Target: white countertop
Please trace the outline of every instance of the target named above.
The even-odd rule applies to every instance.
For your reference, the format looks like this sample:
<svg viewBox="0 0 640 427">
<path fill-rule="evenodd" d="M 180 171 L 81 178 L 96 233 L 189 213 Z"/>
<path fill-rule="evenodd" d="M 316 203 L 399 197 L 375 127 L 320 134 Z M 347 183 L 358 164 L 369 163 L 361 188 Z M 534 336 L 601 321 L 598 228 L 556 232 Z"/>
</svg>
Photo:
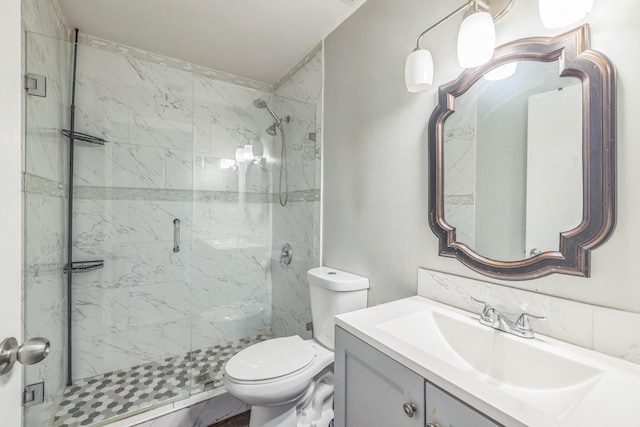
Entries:
<svg viewBox="0 0 640 427">
<path fill-rule="evenodd" d="M 509 392 L 509 388 L 500 388 L 469 366 L 448 360 L 439 349 L 417 344 L 419 339 L 414 343 L 385 331 L 379 325 L 429 310 L 443 312 L 468 322 L 477 320 L 479 316 L 418 296 L 336 316 L 336 325 L 350 333 L 498 422 L 508 426 L 550 427 L 618 426 L 625 427 L 640 426 L 640 365 L 631 363 L 538 334 L 534 340 L 512 337 L 544 351 L 549 351 L 601 371 L 597 378 L 589 383 L 587 393 L 566 412 L 556 416 L 552 416 Z M 421 334 L 420 325 L 416 325 L 409 334 Z M 545 391 L 527 391 L 533 399 L 537 398 L 535 393 L 545 393 Z M 522 366 L 522 369 L 537 370 L 536 366 Z M 505 334 L 496 330 L 495 334 Z"/>
</svg>

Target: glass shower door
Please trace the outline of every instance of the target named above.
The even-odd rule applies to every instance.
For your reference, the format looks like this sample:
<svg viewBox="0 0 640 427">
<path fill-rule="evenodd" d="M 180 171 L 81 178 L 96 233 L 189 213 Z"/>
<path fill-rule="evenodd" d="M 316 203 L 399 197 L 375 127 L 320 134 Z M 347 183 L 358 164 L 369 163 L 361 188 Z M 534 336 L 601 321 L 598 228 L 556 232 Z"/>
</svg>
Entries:
<svg viewBox="0 0 640 427">
<path fill-rule="evenodd" d="M 51 354 L 43 363 L 26 368 L 25 384 L 44 382 L 45 402 L 25 409 L 26 426 L 92 425 L 126 416 L 191 395 L 191 331 L 192 105 L 193 81 L 192 74 L 80 43 L 78 52 L 75 131 L 106 139 L 104 146 L 75 140 L 73 188 L 69 190 L 69 139 L 61 135 L 69 126 L 72 44 L 35 34 L 26 34 L 27 72 L 47 76 L 47 97 L 27 96 L 24 190 L 25 240 L 25 336 L 45 336 L 51 340 Z M 103 268 L 74 268 L 71 293 L 67 292 L 67 277 L 62 271 L 67 262 L 67 205 L 70 190 L 73 196 L 72 233 L 74 267 L 82 267 L 81 262 L 103 261 Z M 67 385 L 67 358 L 71 359 L 71 385 Z M 67 325 L 71 327 L 69 353 Z M 70 302 L 71 316 L 66 312 Z"/>
<path fill-rule="evenodd" d="M 109 402 L 98 411 L 106 418 L 136 412 L 190 395 L 191 306 L 192 142 L 192 105 L 193 79 L 190 73 L 93 46 L 80 44 L 78 52 L 76 130 L 107 140 L 103 146 L 78 143 L 75 150 L 73 228 L 74 261 L 104 260 L 104 269 L 74 274 L 72 304 L 73 308 L 73 384 L 95 388 L 95 380 L 109 390 Z"/>
<path fill-rule="evenodd" d="M 26 58 L 26 73 L 46 77 L 46 96 L 25 95 L 25 143 L 23 150 L 23 291 L 24 302 L 23 315 L 25 337 L 44 337 L 50 340 L 51 345 L 48 357 L 38 364 L 24 367 L 24 386 L 33 386 L 38 395 L 43 390 L 42 402 L 37 398 L 25 404 L 24 413 L 25 424 L 30 427 L 48 425 L 64 392 L 66 377 L 66 279 L 62 272 L 66 259 L 66 209 L 68 198 L 68 141 L 60 134 L 63 127 L 68 126 L 70 61 L 71 45 L 65 41 L 33 33 L 25 33 Z"/>
</svg>

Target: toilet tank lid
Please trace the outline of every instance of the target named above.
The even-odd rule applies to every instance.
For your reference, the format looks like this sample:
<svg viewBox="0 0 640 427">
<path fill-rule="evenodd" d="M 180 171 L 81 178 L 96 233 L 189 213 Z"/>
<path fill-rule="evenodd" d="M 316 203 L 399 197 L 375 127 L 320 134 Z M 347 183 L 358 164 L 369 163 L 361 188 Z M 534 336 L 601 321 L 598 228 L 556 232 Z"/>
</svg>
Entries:
<svg viewBox="0 0 640 427">
<path fill-rule="evenodd" d="M 365 277 L 360 276 L 328 267 L 324 266 L 314 268 L 308 271 L 309 285 L 323 288 L 334 291 L 354 291 L 368 289 L 369 287 L 369 279 Z"/>
</svg>

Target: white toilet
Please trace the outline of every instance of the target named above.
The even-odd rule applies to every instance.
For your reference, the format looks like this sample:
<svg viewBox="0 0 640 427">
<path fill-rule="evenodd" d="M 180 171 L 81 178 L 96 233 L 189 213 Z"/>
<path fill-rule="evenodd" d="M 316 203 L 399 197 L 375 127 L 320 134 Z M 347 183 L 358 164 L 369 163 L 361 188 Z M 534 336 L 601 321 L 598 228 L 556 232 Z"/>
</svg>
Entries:
<svg viewBox="0 0 640 427">
<path fill-rule="evenodd" d="M 308 271 L 314 339 L 304 341 L 298 336 L 271 339 L 251 346 L 234 355 L 226 364 L 224 382 L 228 392 L 251 406 L 250 427 L 328 427 L 333 418 L 333 405 L 334 383 L 333 379 L 334 345 L 334 315 L 366 307 L 369 282 L 366 278 L 326 267 L 318 267 Z"/>
</svg>

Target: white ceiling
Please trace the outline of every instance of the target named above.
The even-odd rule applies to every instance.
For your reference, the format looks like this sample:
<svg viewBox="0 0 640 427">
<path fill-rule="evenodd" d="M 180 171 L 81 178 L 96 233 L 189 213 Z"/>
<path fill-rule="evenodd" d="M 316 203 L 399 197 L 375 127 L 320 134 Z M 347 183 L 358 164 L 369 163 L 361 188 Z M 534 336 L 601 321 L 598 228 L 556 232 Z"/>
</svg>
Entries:
<svg viewBox="0 0 640 427">
<path fill-rule="evenodd" d="M 326 36 L 366 0 L 58 0 L 69 26 L 91 35 L 270 84 L 276 83 Z"/>
</svg>

